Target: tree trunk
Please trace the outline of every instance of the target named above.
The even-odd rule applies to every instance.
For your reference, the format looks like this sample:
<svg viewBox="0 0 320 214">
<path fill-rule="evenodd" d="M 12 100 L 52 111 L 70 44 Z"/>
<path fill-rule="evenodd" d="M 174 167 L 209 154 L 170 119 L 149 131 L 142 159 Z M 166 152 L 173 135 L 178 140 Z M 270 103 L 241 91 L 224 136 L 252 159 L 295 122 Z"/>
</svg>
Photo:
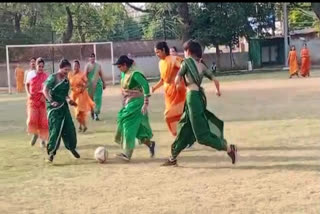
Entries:
<svg viewBox="0 0 320 214">
<path fill-rule="evenodd" d="M 21 33 L 21 22 L 20 24 L 22 16 L 22 15 L 18 13 L 16 13 L 14 18 L 15 24 L 15 32 L 17 33 Z"/>
<path fill-rule="evenodd" d="M 219 45 L 214 46 L 216 47 L 216 67 L 217 71 L 220 71 L 220 52 Z"/>
<path fill-rule="evenodd" d="M 320 19 L 320 3 L 318 3 L 312 2 L 311 5 L 312 8 L 316 15 L 317 15 L 318 19 Z"/>
<path fill-rule="evenodd" d="M 229 45 L 230 53 L 229 52 L 230 57 L 230 61 L 231 69 L 233 68 L 233 64 L 232 55 L 232 47 L 233 46 Z"/>
<path fill-rule="evenodd" d="M 189 10 L 188 3 L 186 2 L 182 3 L 177 3 L 178 5 L 178 13 L 181 18 L 182 18 L 183 26 L 182 24 L 183 33 L 182 38 L 182 42 L 184 42 L 190 39 L 190 33 L 191 19 L 189 14 Z"/>
<path fill-rule="evenodd" d="M 84 43 L 86 42 L 86 38 L 85 33 L 84 34 L 82 29 L 81 22 L 81 21 L 78 19 L 77 27 L 81 42 Z M 86 46 L 81 46 L 81 50 L 80 48 L 81 55 L 80 53 L 81 56 L 80 60 L 84 59 L 81 57 L 84 56 L 84 58 L 85 58 L 84 54 L 85 55 Z"/>
<path fill-rule="evenodd" d="M 72 37 L 73 31 L 73 23 L 72 14 L 70 10 L 69 6 L 67 6 L 65 7 L 67 14 L 67 28 L 65 32 L 63 33 L 62 40 L 63 43 L 69 43 Z"/>
<path fill-rule="evenodd" d="M 273 13 L 272 18 L 272 35 L 275 36 L 276 24 L 275 26 L 276 21 L 276 17 L 275 13 Z"/>
</svg>

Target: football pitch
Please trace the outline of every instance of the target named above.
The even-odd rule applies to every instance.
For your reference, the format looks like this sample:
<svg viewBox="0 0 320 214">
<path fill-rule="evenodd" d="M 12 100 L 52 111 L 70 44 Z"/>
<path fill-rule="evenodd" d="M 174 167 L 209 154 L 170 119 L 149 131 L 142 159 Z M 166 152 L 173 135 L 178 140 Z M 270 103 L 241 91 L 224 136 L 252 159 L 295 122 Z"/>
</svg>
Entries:
<svg viewBox="0 0 320 214">
<path fill-rule="evenodd" d="M 239 161 L 234 167 L 227 155 L 196 143 L 194 149 L 182 152 L 178 160 L 179 167 L 160 167 L 170 154 L 170 146 L 174 139 L 170 134 L 163 119 L 164 104 L 163 89 L 159 90 L 150 98 L 149 115 L 156 143 L 156 156 L 152 160 L 145 145 L 137 146 L 131 162 L 126 163 L 114 157 L 121 150 L 118 145 L 112 142 L 116 128 L 116 115 L 121 106 L 120 85 L 108 86 L 104 93 L 101 121 L 89 121 L 87 133 L 78 133 L 78 150 L 81 156 L 78 160 L 74 159 L 64 147 L 62 142 L 52 165 L 44 162 L 45 150 L 39 147 L 39 141 L 32 148 L 29 142 L 31 138 L 26 132 L 26 94 L 12 95 L 0 94 L 0 213 L 161 213 L 169 214 L 174 213 L 244 213 L 320 213 L 320 207 L 320 84 L 320 70 L 312 70 L 310 78 L 299 78 L 288 79 L 288 72 L 284 71 L 265 73 L 225 76 L 219 77 L 222 96 L 216 97 L 213 83 L 206 81 L 204 85 L 208 101 L 208 109 L 225 121 L 225 136 L 229 143 L 238 144 Z M 99 164 L 93 159 L 94 149 L 105 144 L 109 154 L 106 164 Z"/>
</svg>

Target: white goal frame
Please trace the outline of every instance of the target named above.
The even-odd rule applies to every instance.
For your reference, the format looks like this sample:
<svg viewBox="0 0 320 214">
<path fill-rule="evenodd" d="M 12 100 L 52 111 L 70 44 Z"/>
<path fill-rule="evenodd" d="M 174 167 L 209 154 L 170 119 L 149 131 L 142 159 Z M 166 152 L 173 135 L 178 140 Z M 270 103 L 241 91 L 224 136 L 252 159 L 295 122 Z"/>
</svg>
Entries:
<svg viewBox="0 0 320 214">
<path fill-rule="evenodd" d="M 11 94 L 12 92 L 11 79 L 11 75 L 9 63 L 9 48 L 28 47 L 48 47 L 67 46 L 86 45 L 93 45 L 93 50 L 97 58 L 96 49 L 96 45 L 109 44 L 110 44 L 111 50 L 111 66 L 114 61 L 114 57 L 113 42 L 93 42 L 91 43 L 69 43 L 49 44 L 40 44 L 20 45 L 6 45 L 6 59 L 7 67 L 8 87 L 8 93 Z M 115 84 L 115 77 L 114 66 L 112 66 L 112 82 L 114 86 Z"/>
</svg>

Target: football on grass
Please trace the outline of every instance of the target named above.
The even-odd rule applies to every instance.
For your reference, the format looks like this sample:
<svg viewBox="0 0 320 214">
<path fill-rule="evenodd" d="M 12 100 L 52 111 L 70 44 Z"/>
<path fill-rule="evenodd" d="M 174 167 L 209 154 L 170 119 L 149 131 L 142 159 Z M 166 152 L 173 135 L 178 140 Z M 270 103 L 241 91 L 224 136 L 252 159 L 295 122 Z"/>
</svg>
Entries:
<svg viewBox="0 0 320 214">
<path fill-rule="evenodd" d="M 102 146 L 99 147 L 95 150 L 94 157 L 99 163 L 105 163 L 107 159 L 108 155 L 106 148 Z"/>
</svg>

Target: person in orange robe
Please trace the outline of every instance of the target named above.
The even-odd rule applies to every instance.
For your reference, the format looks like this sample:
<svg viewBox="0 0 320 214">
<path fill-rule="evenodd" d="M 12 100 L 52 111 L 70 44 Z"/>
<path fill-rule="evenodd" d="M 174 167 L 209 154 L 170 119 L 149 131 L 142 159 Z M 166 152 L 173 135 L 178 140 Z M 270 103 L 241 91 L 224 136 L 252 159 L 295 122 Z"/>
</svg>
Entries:
<svg viewBox="0 0 320 214">
<path fill-rule="evenodd" d="M 25 73 L 23 68 L 18 64 L 15 70 L 16 83 L 16 87 L 17 93 L 22 93 L 24 90 L 24 73 Z"/>
<path fill-rule="evenodd" d="M 43 85 L 48 76 L 48 75 L 44 70 L 44 61 L 41 57 L 36 60 L 36 73 L 29 72 L 26 78 L 27 92 L 28 97 L 27 104 L 27 130 L 29 134 L 34 134 L 31 142 L 32 147 L 36 142 L 39 136 L 42 141 L 40 146 L 45 147 L 45 141 L 47 141 L 49 133 L 46 107 L 45 98 L 42 92 Z"/>
<path fill-rule="evenodd" d="M 299 71 L 297 55 L 296 50 L 294 45 L 290 47 L 292 48 L 291 49 L 289 53 L 288 58 L 289 71 L 290 77 L 288 78 L 292 78 L 292 76 L 297 75 L 295 76 L 299 77 Z"/>
<path fill-rule="evenodd" d="M 94 108 L 95 104 L 90 97 L 86 88 L 87 88 L 87 81 L 88 81 L 86 72 L 84 72 L 80 71 L 80 63 L 78 60 L 74 60 L 73 67 L 73 72 L 68 73 L 68 78 L 70 83 L 71 89 L 71 93 L 70 98 L 75 101 L 77 105 L 75 108 L 75 114 L 76 118 L 80 125 L 79 128 L 79 132 L 84 132 L 88 129 L 86 124 L 87 120 L 88 112 L 91 112 Z"/>
<path fill-rule="evenodd" d="M 308 76 L 309 78 L 310 74 L 310 70 L 311 62 L 309 51 L 307 47 L 307 44 L 305 43 L 302 49 L 300 54 L 301 58 L 301 76 L 305 77 Z"/>
<path fill-rule="evenodd" d="M 169 55 L 169 50 L 168 46 L 166 42 L 158 42 L 155 47 L 155 51 L 156 55 L 160 58 L 159 64 L 160 74 L 161 80 L 152 87 L 152 93 L 162 86 L 164 86 L 165 104 L 165 110 L 164 114 L 167 125 L 169 130 L 174 137 L 177 133 L 177 125 L 183 112 L 186 96 L 186 87 L 183 81 L 178 85 L 175 84 L 174 81 L 178 71 L 179 71 L 181 63 L 183 60 L 181 57 Z"/>
</svg>

